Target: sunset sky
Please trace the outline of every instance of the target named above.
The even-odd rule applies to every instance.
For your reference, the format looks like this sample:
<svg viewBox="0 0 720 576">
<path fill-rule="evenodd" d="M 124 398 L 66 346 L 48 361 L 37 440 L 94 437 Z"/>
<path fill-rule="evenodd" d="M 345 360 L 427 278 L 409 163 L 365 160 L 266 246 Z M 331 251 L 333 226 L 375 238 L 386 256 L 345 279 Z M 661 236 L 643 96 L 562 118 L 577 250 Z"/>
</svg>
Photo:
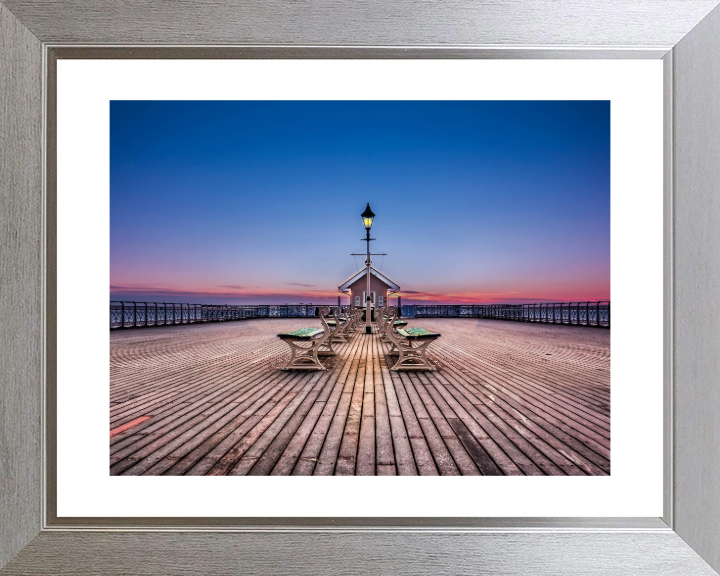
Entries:
<svg viewBox="0 0 720 576">
<path fill-rule="evenodd" d="M 374 101 L 208 101 L 204 102 L 111 101 L 111 183 L 110 194 L 111 299 L 159 302 L 218 303 L 337 303 L 337 287 L 364 264 L 349 254 L 366 250 L 360 215 L 368 201 L 377 216 L 372 231 L 372 250 L 389 254 L 373 264 L 402 287 L 403 303 L 423 302 L 452 303 L 569 301 L 610 299 L 610 102 Z"/>
</svg>

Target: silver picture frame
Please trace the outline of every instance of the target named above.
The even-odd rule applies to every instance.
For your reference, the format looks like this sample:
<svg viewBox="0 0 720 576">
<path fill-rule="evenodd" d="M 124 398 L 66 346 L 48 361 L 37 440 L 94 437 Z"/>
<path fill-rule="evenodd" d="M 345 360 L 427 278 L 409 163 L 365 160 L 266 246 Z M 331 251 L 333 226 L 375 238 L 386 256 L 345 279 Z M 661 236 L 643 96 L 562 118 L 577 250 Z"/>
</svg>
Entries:
<svg viewBox="0 0 720 576">
<path fill-rule="evenodd" d="M 192 3 L 151 0 L 0 0 L 0 433 L 0 574 L 335 574 L 348 573 L 688 575 L 713 575 L 720 569 L 720 335 L 720 306 L 720 264 L 715 254 L 720 243 L 720 44 L 720 0 L 619 0 L 601 3 L 590 0 L 486 0 L 433 3 L 418 0 L 296 3 L 250 0 Z M 62 58 L 662 58 L 665 72 L 665 209 L 664 213 L 665 439 L 664 515 L 660 518 L 313 518 L 177 518 L 58 518 L 54 492 L 55 215 L 55 64 Z"/>
</svg>

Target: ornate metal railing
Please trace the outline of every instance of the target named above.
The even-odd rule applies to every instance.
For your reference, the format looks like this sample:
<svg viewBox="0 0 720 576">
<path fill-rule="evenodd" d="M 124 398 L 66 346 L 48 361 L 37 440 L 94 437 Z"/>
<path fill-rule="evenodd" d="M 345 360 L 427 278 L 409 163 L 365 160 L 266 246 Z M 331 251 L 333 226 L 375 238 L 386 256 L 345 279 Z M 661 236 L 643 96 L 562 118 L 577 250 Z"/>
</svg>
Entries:
<svg viewBox="0 0 720 576">
<path fill-rule="evenodd" d="M 258 318 L 304 318 L 317 316 L 319 307 L 328 305 L 303 304 L 291 305 L 223 305 L 110 301 L 110 329 L 122 328 L 216 322 Z M 470 305 L 402 305 L 402 316 L 412 318 L 478 318 L 559 324 L 610 327 L 610 301 L 595 301 L 595 302 Z M 348 306 L 340 306 L 343 311 Z"/>
<path fill-rule="evenodd" d="M 416 305 L 402 306 L 402 315 L 406 317 L 429 318 L 482 318 L 528 322 L 606 327 L 610 328 L 610 301 L 591 301 L 593 302 L 511 304 L 473 305 Z"/>
<path fill-rule="evenodd" d="M 300 318 L 316 316 L 319 305 L 308 304 L 288 305 L 220 305 L 198 304 L 110 301 L 110 329 L 122 328 L 216 322 L 257 318 Z"/>
</svg>

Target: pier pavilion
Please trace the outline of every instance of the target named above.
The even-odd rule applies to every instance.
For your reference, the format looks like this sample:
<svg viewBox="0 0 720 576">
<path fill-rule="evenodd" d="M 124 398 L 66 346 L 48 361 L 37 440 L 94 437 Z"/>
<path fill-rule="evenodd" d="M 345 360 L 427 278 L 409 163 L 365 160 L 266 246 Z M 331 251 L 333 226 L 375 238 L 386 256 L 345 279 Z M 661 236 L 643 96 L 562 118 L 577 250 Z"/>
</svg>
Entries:
<svg viewBox="0 0 720 576">
<path fill-rule="evenodd" d="M 391 295 L 396 293 L 400 290 L 400 286 L 385 275 L 384 275 L 371 266 L 370 268 L 370 284 L 371 308 L 381 308 L 389 306 L 388 300 Z M 356 308 L 364 308 L 367 286 L 367 270 L 364 268 L 351 277 L 338 287 L 339 292 L 349 295 L 350 299 L 350 306 Z"/>
</svg>

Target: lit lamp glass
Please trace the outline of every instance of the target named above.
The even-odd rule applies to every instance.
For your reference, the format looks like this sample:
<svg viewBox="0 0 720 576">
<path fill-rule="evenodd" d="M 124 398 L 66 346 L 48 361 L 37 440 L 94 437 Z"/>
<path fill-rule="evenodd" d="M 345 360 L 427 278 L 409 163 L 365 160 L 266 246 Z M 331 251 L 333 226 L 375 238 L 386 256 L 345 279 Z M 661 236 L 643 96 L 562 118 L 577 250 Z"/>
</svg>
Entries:
<svg viewBox="0 0 720 576">
<path fill-rule="evenodd" d="M 369 204 L 368 202 L 366 209 L 361 215 L 364 225 L 367 230 L 370 230 L 372 226 L 375 215 L 370 208 Z"/>
</svg>

